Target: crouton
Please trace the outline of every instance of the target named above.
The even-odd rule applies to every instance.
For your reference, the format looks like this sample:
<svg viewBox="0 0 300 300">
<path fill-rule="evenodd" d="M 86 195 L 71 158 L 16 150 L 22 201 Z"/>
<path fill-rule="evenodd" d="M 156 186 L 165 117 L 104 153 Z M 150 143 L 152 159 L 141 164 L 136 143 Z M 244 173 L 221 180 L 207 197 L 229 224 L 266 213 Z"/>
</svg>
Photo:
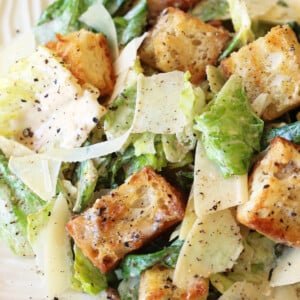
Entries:
<svg viewBox="0 0 300 300">
<path fill-rule="evenodd" d="M 294 33 L 289 25 L 273 27 L 269 33 L 246 46 L 242 47 L 239 51 L 232 53 L 230 57 L 221 62 L 222 67 L 228 77 L 232 74 L 236 74 L 241 77 L 251 103 L 261 94 L 268 93 L 271 97 L 271 102 L 262 113 L 262 119 L 267 120 L 272 120 L 280 116 L 290 109 L 297 107 L 300 103 L 300 46 Z"/>
<path fill-rule="evenodd" d="M 257 163 L 249 179 L 249 201 L 239 206 L 237 210 L 237 219 L 243 224 L 267 236 L 271 239 L 291 246 L 300 247 L 300 146 L 286 140 L 280 137 L 276 137 L 271 142 L 269 150 L 263 159 Z"/>
<path fill-rule="evenodd" d="M 105 36 L 99 33 L 95 33 L 82 29 L 82 30 L 65 35 L 57 34 L 57 40 L 48 42 L 46 46 L 55 52 L 66 64 L 74 75 L 78 80 L 80 84 L 89 83 L 93 85 L 99 89 L 101 96 L 110 94 L 114 87 L 115 79 L 110 51 Z"/>
<path fill-rule="evenodd" d="M 206 299 L 209 289 L 207 280 L 203 278 L 197 278 L 190 285 L 189 290 L 184 290 L 180 288 L 173 284 L 173 277 L 174 269 L 168 268 L 158 265 L 157 265 L 147 270 L 141 275 L 141 278 L 139 288 L 139 299 L 148 300 L 158 300 L 156 299 L 165 300 L 171 299 L 174 300 L 197 300 Z"/>
<path fill-rule="evenodd" d="M 181 196 L 164 178 L 157 174 L 149 167 L 145 167 L 140 171 L 132 175 L 124 184 L 113 190 L 107 195 L 97 200 L 93 206 L 82 214 L 69 221 L 66 227 L 76 244 L 91 261 L 96 266 L 103 272 L 109 271 L 128 253 L 139 248 L 151 239 L 166 229 L 182 220 L 184 212 Z"/>
<path fill-rule="evenodd" d="M 139 50 L 139 55 L 142 61 L 154 68 L 163 72 L 167 72 L 176 70 L 183 71 L 190 71 L 191 75 L 191 81 L 196 84 L 205 78 L 205 70 L 207 65 L 212 65 L 216 64 L 218 58 L 225 44 L 229 37 L 229 33 L 221 28 L 217 28 L 205 23 L 198 19 L 176 8 L 167 8 L 161 15 L 156 24 L 149 33 Z"/>
</svg>

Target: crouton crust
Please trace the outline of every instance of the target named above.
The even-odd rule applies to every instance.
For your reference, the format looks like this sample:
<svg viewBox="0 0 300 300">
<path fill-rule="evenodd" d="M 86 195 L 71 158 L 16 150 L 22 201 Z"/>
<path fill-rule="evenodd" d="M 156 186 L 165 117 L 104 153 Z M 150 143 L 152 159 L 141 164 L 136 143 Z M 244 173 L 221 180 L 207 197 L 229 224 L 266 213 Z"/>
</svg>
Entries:
<svg viewBox="0 0 300 300">
<path fill-rule="evenodd" d="M 267 236 L 271 239 L 291 246 L 300 247 L 300 150 L 300 146 L 279 137 L 275 137 L 271 142 L 269 150 L 263 159 L 257 163 L 249 179 L 249 201 L 239 206 L 237 210 L 237 219 L 243 224 Z"/>
<path fill-rule="evenodd" d="M 109 194 L 97 200 L 93 206 L 82 214 L 75 217 L 67 223 L 66 227 L 76 244 L 91 261 L 96 266 L 103 272 L 109 271 L 128 253 L 139 248 L 151 239 L 166 229 L 182 220 L 184 213 L 183 201 L 180 194 L 161 176 L 157 174 L 149 167 L 145 167 L 137 173 L 133 174 L 127 181 Z"/>
<path fill-rule="evenodd" d="M 149 269 L 142 273 L 139 288 L 139 299 L 148 300 L 158 300 L 156 299 L 165 300 L 171 299 L 174 300 L 197 300 L 206 299 L 208 292 L 209 287 L 208 284 L 208 280 L 200 277 L 194 280 L 194 281 L 187 290 L 182 289 L 177 287 L 173 282 L 173 277 L 174 269 L 164 267 L 159 265 L 156 265 L 150 269 Z"/>
<path fill-rule="evenodd" d="M 202 81 L 206 77 L 205 69 L 208 64 L 213 65 L 217 63 L 217 60 L 225 44 L 229 37 L 229 33 L 225 30 L 221 28 L 217 28 L 205 23 L 198 19 L 178 9 L 170 7 L 162 13 L 153 29 L 149 33 L 139 50 L 139 55 L 142 61 L 163 72 L 167 72 L 176 70 L 183 71 L 190 71 L 191 75 L 191 81 L 196 84 Z"/>
<path fill-rule="evenodd" d="M 56 34 L 57 41 L 51 41 L 46 44 L 47 47 L 55 52 L 66 64 L 74 75 L 78 80 L 80 84 L 89 83 L 100 89 L 101 96 L 110 94 L 113 90 L 115 82 L 115 79 L 110 51 L 107 42 L 106 37 L 100 33 L 95 33 L 82 29 L 79 31 L 70 33 L 66 35 Z"/>
<path fill-rule="evenodd" d="M 300 105 L 300 45 L 297 40 L 296 36 L 289 25 L 273 27 L 269 33 L 246 46 L 242 47 L 239 51 L 232 53 L 230 57 L 221 62 L 222 67 L 228 77 L 232 74 L 239 75 L 242 79 L 250 101 L 253 102 L 260 94 L 265 93 L 270 95 L 272 101 L 263 112 L 262 119 L 267 120 L 272 120 L 282 115 L 287 111 Z"/>
</svg>

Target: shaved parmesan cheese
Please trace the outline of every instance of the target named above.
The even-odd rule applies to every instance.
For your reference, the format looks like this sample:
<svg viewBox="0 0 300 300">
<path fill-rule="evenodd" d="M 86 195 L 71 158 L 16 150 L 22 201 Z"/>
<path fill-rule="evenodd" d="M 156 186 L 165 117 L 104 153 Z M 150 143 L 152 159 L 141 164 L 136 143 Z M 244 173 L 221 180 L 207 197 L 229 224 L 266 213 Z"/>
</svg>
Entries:
<svg viewBox="0 0 300 300">
<path fill-rule="evenodd" d="M 194 203 L 194 188 L 192 187 L 187 204 L 184 217 L 182 222 L 181 225 L 179 235 L 179 239 L 184 240 L 186 239 L 194 224 L 197 218 L 197 216 L 195 212 Z"/>
<path fill-rule="evenodd" d="M 120 55 L 114 64 L 114 67 L 115 73 L 118 77 L 121 73 L 127 72 L 135 63 L 137 56 L 137 51 L 147 35 L 145 32 L 142 36 L 135 38 L 129 42 L 126 46 L 122 51 Z"/>
<path fill-rule="evenodd" d="M 228 178 L 224 178 L 218 166 L 211 160 L 207 156 L 203 145 L 199 140 L 196 149 L 195 161 L 194 184 L 194 200 L 195 210 L 198 217 L 201 217 L 207 214 L 235 206 L 245 202 L 248 200 L 248 195 L 247 174 L 238 176 L 232 176 Z"/>
<path fill-rule="evenodd" d="M 271 282 L 270 280 L 271 286 L 279 286 L 291 284 L 295 283 L 300 282 L 300 249 L 298 248 L 290 248 L 286 247 L 284 250 L 283 254 L 279 258 L 277 264 L 272 273 Z"/>
<path fill-rule="evenodd" d="M 80 16 L 79 20 L 91 27 L 97 31 L 103 33 L 107 38 L 110 48 L 112 55 L 114 61 L 119 55 L 117 36 L 116 28 L 113 20 L 111 16 L 105 7 L 101 3 L 97 2 L 95 4 L 91 5 L 85 13 Z"/>
<path fill-rule="evenodd" d="M 149 132 L 156 133 L 167 134 L 181 132 L 187 123 L 186 119 L 180 108 L 180 97 L 181 93 L 184 88 L 184 73 L 179 71 L 175 71 L 167 73 L 160 73 L 147 78 L 144 75 L 140 74 L 137 81 L 137 97 L 136 108 L 132 132 L 137 133 Z"/>
<path fill-rule="evenodd" d="M 278 0 L 270 0 L 266 1 L 256 0 L 245 0 L 246 6 L 249 14 L 252 19 L 258 18 L 258 17 L 263 15 L 267 13 L 270 9 L 273 9 L 276 4 L 277 4 Z"/>
<path fill-rule="evenodd" d="M 300 3 L 299 1 L 291 0 L 284 0 L 283 2 L 287 5 L 281 5 L 278 0 L 269 10 L 263 10 L 264 13 L 259 15 L 258 19 L 266 22 L 275 23 L 285 23 L 291 21 L 295 21 L 300 22 Z M 260 3 L 266 6 L 267 2 L 266 1 Z M 249 0 L 247 1 L 251 1 L 253 0 Z M 274 0 L 272 0 L 273 3 Z"/>
<path fill-rule="evenodd" d="M 49 201 L 55 195 L 56 191 L 56 184 L 59 171 L 61 163 L 58 161 L 48 160 L 44 159 L 40 156 L 36 155 L 34 152 L 23 145 L 15 141 L 6 138 L 0 135 L 0 148 L 4 153 L 9 160 L 9 167 L 10 171 L 16 175 L 20 179 L 35 193 L 41 198 L 46 201 Z"/>
<path fill-rule="evenodd" d="M 50 297 L 56 296 L 67 290 L 71 286 L 72 268 L 73 263 L 72 261 L 71 246 L 70 239 L 65 229 L 65 225 L 71 216 L 66 199 L 60 194 L 55 203 L 50 217 L 45 236 L 43 237 L 45 254 L 44 261 L 45 262 L 44 269 L 45 278 Z"/>
<path fill-rule="evenodd" d="M 30 155 L 34 154 L 34 152 L 25 146 L 15 141 L 9 139 L 3 136 L 0 136 L 0 148 L 8 159 L 9 157 L 14 156 L 21 156 Z"/>
<path fill-rule="evenodd" d="M 10 156 L 8 168 L 20 179 L 35 193 L 45 201 L 49 201 L 55 195 L 56 191 L 56 185 L 61 163 L 58 161 L 44 159 L 40 156 L 33 154 L 34 155 L 18 156 Z"/>
<path fill-rule="evenodd" d="M 131 132 L 131 128 L 129 130 L 119 137 L 112 140 L 99 143 L 89 146 L 69 149 L 63 148 L 54 148 L 48 151 L 38 155 L 43 158 L 46 158 L 51 160 L 69 162 L 79 162 L 90 159 L 103 156 L 111 153 L 119 151 L 127 140 Z"/>
<path fill-rule="evenodd" d="M 124 89 L 125 83 L 127 79 L 130 68 L 133 67 L 137 59 L 137 51 L 147 35 L 147 33 L 144 33 L 143 35 L 130 41 L 122 51 L 120 55 L 114 64 L 114 70 L 117 77 L 116 83 L 114 89 L 114 90 L 110 98 L 109 103 L 113 102 L 113 101 L 122 91 Z"/>
<path fill-rule="evenodd" d="M 248 282 L 242 281 L 240 282 L 236 282 L 218 299 L 221 300 L 242 300 L 240 299 L 247 300 L 258 300 L 262 299 L 262 297 L 263 293 L 262 288 L 257 285 Z M 269 298 L 264 296 L 263 298 L 264 298 L 268 299 Z"/>
<path fill-rule="evenodd" d="M 208 278 L 211 274 L 225 271 L 231 268 L 239 256 L 243 249 L 242 240 L 239 227 L 229 209 L 205 216 L 203 219 L 198 218 L 195 222 L 183 245 L 178 258 L 174 274 L 174 283 L 179 287 L 187 286 L 188 282 L 192 280 L 195 276 Z"/>
<path fill-rule="evenodd" d="M 99 93 L 97 89 L 91 86 L 86 86 L 82 87 L 78 84 L 76 79 L 66 67 L 54 56 L 50 50 L 40 46 L 33 54 L 26 58 L 21 59 L 12 67 L 8 77 L 11 87 L 18 87 L 18 95 L 15 97 L 21 97 L 17 118 L 11 121 L 11 125 L 12 129 L 15 133 L 13 137 L 25 145 L 34 150 L 42 151 L 50 148 L 54 146 L 59 146 L 69 148 L 81 145 L 86 139 L 91 130 L 96 126 L 94 119 L 99 119 L 105 112 L 105 108 L 97 103 Z M 5 86 L 1 88 L 1 92 L 13 96 L 14 89 L 9 93 L 9 87 Z M 81 112 L 84 106 L 84 114 Z"/>
</svg>

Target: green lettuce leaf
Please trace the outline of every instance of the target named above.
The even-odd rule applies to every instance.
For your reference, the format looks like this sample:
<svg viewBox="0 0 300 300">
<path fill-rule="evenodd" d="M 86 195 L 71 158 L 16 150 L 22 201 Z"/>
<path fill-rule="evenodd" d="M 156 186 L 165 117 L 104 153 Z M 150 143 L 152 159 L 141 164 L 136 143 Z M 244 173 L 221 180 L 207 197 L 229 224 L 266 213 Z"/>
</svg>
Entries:
<svg viewBox="0 0 300 300">
<path fill-rule="evenodd" d="M 285 125 L 280 127 L 272 128 L 266 128 L 264 131 L 261 144 L 263 149 L 266 148 L 274 137 L 279 136 L 287 140 L 291 141 L 295 143 L 300 144 L 300 121 L 296 121 L 296 122 Z"/>
<path fill-rule="evenodd" d="M 76 31 L 82 28 L 88 28 L 83 22 L 79 21 L 79 17 L 85 12 L 90 5 L 91 5 L 98 0 L 57 0 L 47 7 L 42 14 L 37 23 L 35 27 L 35 35 L 36 39 L 39 44 L 44 44 L 50 40 L 54 40 L 56 33 L 66 34 L 70 32 Z"/>
<path fill-rule="evenodd" d="M 203 0 L 193 8 L 190 12 L 193 15 L 201 19 L 201 20 L 205 22 L 218 19 L 222 19 L 227 16 L 228 16 L 229 12 L 229 8 L 228 1 L 226 0 Z"/>
<path fill-rule="evenodd" d="M 264 123 L 254 112 L 248 100 L 245 90 L 243 89 L 241 79 L 237 76 L 232 76 L 217 95 L 215 99 L 209 103 L 206 111 L 202 114 L 195 118 L 196 123 L 195 128 L 202 132 L 202 140 L 206 150 L 208 157 L 217 163 L 225 177 L 232 175 L 241 175 L 247 173 L 250 165 L 251 159 L 255 152 L 260 150 L 260 141 L 263 131 Z"/>
<path fill-rule="evenodd" d="M 119 44 L 123 45 L 123 46 L 130 42 L 132 39 L 141 35 L 146 24 L 147 18 L 147 0 L 139 0 L 136 5 L 123 16 L 113 18 L 117 29 L 118 35 Z"/>
<path fill-rule="evenodd" d="M 168 267 L 174 268 L 181 248 L 183 244 L 183 240 L 177 239 L 169 246 L 159 251 L 153 253 L 147 254 L 130 254 L 126 256 L 123 260 L 121 264 L 122 274 L 125 279 L 130 277 L 134 277 L 139 276 L 142 272 L 158 263 Z"/>
<path fill-rule="evenodd" d="M 83 255 L 82 251 L 76 246 L 74 246 L 74 254 L 75 258 L 74 263 L 74 277 L 72 283 L 73 289 L 80 290 L 92 295 L 96 295 L 107 287 L 107 279 L 105 275 L 101 273 L 99 269 L 93 265 L 89 259 Z"/>
<path fill-rule="evenodd" d="M 19 179 L 13 174 L 11 172 L 8 167 L 8 160 L 0 149 L 0 172 L 1 176 L 0 181 L 0 236 L 15 254 L 25 256 L 34 254 L 27 238 L 27 216 L 41 209 L 45 204 L 45 202 L 35 194 Z"/>
</svg>

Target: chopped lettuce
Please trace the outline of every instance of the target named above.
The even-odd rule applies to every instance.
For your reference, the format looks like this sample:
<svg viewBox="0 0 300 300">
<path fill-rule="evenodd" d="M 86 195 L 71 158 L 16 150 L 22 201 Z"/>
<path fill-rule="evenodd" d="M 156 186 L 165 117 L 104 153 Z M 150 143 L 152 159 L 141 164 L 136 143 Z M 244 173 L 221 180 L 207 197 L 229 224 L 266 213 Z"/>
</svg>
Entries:
<svg viewBox="0 0 300 300">
<path fill-rule="evenodd" d="M 227 82 L 214 100 L 210 102 L 205 112 L 195 118 L 196 123 L 195 128 L 202 132 L 202 140 L 207 153 L 208 157 L 217 163 L 225 177 L 232 175 L 241 175 L 247 173 L 252 157 L 255 152 L 260 150 L 260 141 L 263 130 L 264 122 L 256 116 L 248 100 L 245 90 L 243 89 L 241 79 L 233 75 Z"/>
<path fill-rule="evenodd" d="M 229 8 L 228 1 L 226 0 L 203 0 L 193 8 L 190 12 L 193 15 L 199 18 L 203 21 L 205 22 L 218 19 L 221 19 L 225 17 L 228 17 L 229 13 Z"/>
<path fill-rule="evenodd" d="M 101 273 L 99 269 L 93 265 L 89 259 L 83 255 L 82 251 L 76 246 L 74 246 L 74 254 L 75 258 L 74 263 L 74 277 L 72 283 L 73 289 L 80 290 L 92 295 L 96 295 L 107 287 L 107 279 L 105 275 Z"/>
<path fill-rule="evenodd" d="M 104 117 L 104 127 L 105 133 L 108 139 L 113 139 L 125 133 L 131 126 L 134 115 L 135 106 L 136 98 L 136 83 L 133 84 L 124 89 L 119 96 L 108 108 L 108 112 Z"/>
<path fill-rule="evenodd" d="M 262 144 L 262 148 L 266 148 L 274 137 L 279 136 L 285 139 L 293 142 L 299 144 L 300 142 L 300 121 L 296 121 L 296 122 L 284 125 L 285 126 L 270 128 L 266 128 L 264 131 L 261 142 Z"/>
<path fill-rule="evenodd" d="M 75 212 L 81 212 L 92 204 L 93 196 L 94 191 L 97 183 L 98 177 L 98 172 L 92 160 L 86 160 L 88 161 L 81 162 L 79 166 L 79 170 L 78 175 L 79 177 L 77 187 L 78 185 L 78 190 L 77 197 L 73 210 Z"/>
<path fill-rule="evenodd" d="M 0 204 L 1 208 L 0 213 L 0 236 L 12 250 L 15 254 L 24 256 L 29 255 L 33 255 L 33 252 L 27 238 L 27 217 L 28 215 L 37 211 L 46 203 L 34 193 L 19 179 L 8 169 L 8 160 L 0 149 L 0 172 L 1 176 L 0 181 Z"/>
<path fill-rule="evenodd" d="M 132 40 L 132 39 L 141 35 L 146 24 L 147 18 L 147 0 L 141 0 L 136 3 L 134 7 L 130 10 L 123 16 L 119 17 L 115 17 L 114 20 L 117 30 L 119 43 L 124 46 Z"/>
<path fill-rule="evenodd" d="M 87 8 L 97 0 L 57 0 L 48 6 L 39 19 L 35 28 L 35 33 L 36 39 L 38 44 L 44 44 L 50 40 L 54 40 L 56 33 L 64 34 L 81 29 L 82 28 L 86 28 L 85 24 L 79 21 L 79 17 L 87 10 Z"/>
<path fill-rule="evenodd" d="M 130 254 L 125 257 L 121 264 L 122 272 L 123 277 L 126 278 L 139 276 L 142 272 L 158 263 L 168 267 L 174 268 L 181 248 L 183 244 L 183 240 L 177 239 L 169 246 L 159 251 L 153 253 L 145 254 Z"/>
</svg>

